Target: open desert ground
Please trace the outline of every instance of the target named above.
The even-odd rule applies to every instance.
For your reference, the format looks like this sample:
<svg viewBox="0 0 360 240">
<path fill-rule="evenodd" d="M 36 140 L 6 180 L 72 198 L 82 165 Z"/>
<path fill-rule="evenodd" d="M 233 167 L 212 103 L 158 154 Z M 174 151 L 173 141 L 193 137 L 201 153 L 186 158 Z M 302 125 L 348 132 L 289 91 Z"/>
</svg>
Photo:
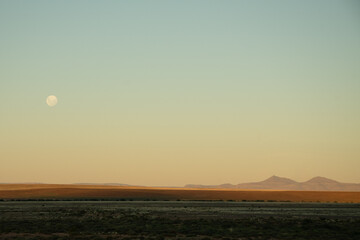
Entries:
<svg viewBox="0 0 360 240">
<path fill-rule="evenodd" d="M 0 199 L 98 199 L 109 200 L 113 199 L 132 200 L 203 200 L 246 201 L 279 201 L 302 202 L 328 202 L 351 203 L 360 203 L 360 192 L 337 192 L 315 191 L 301 191 L 259 190 L 249 190 L 209 189 L 195 189 L 177 188 L 143 187 L 108 186 L 96 185 L 74 185 L 36 184 L 0 184 Z"/>
<path fill-rule="evenodd" d="M 0 205 L 0 240 L 16 239 L 65 240 L 75 239 L 80 240 L 90 239 L 107 240 L 131 240 L 135 239 L 148 240 L 183 240 L 187 239 L 198 240 L 233 240 L 237 239 L 248 240 L 260 239 L 305 240 L 345 240 L 360 239 L 360 209 L 359 204 L 323 203 L 291 203 L 269 202 L 187 201 L 2 201 Z"/>
</svg>

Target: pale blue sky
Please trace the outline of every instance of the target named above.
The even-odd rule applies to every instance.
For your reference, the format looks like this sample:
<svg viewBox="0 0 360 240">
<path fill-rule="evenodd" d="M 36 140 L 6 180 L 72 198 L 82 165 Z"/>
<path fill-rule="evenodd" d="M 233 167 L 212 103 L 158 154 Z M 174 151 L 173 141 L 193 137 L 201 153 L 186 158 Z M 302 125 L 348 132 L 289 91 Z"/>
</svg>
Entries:
<svg viewBox="0 0 360 240">
<path fill-rule="evenodd" d="M 115 1 L 0 1 L 0 182 L 40 181 L 45 182 L 118 182 L 147 185 L 182 185 L 188 183 L 212 184 L 261 180 L 274 174 L 301 180 L 320 175 L 343 181 L 359 182 L 360 154 L 360 3 L 356 1 Z M 45 103 L 46 96 L 55 94 L 59 100 L 57 107 L 49 108 Z"/>
</svg>

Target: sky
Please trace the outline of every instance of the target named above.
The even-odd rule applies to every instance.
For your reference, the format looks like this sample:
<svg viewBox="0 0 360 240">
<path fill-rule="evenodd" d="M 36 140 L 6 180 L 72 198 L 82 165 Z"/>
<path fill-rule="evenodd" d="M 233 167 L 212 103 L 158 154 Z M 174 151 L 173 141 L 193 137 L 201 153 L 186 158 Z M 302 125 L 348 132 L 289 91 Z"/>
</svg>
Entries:
<svg viewBox="0 0 360 240">
<path fill-rule="evenodd" d="M 333 0 L 215 1 L 211 0 L 157 1 L 69 1 L 24 1 L 0 0 L 0 182 L 87 183 L 122 183 L 151 186 L 182 186 L 186 184 L 215 184 L 260 181 L 274 175 L 305 181 L 316 176 L 322 176 L 345 182 L 360 182 L 360 1 Z M 56 95 L 59 103 L 51 108 L 45 103 L 48 95 Z"/>
</svg>

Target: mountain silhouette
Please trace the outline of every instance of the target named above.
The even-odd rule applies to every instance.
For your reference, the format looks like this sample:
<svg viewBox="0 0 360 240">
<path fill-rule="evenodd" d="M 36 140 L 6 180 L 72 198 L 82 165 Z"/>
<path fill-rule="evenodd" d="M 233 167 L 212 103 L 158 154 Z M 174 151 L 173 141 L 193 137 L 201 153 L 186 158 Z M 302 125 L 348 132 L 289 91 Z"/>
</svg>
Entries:
<svg viewBox="0 0 360 240">
<path fill-rule="evenodd" d="M 288 190 L 311 191 L 360 191 L 360 184 L 352 183 L 343 183 L 330 179 L 323 177 L 315 177 L 305 182 L 297 182 L 291 179 L 277 176 L 273 176 L 265 180 L 258 182 L 242 183 L 235 185 L 227 183 L 228 184 L 214 185 L 201 185 L 189 184 L 184 186 L 187 188 L 205 188 L 228 189 L 239 189 L 278 190 Z"/>
<path fill-rule="evenodd" d="M 293 180 L 288 178 L 280 177 L 274 175 L 274 176 L 271 177 L 261 182 L 258 183 L 267 184 L 276 184 L 280 185 L 287 184 L 296 184 L 297 182 Z"/>
</svg>

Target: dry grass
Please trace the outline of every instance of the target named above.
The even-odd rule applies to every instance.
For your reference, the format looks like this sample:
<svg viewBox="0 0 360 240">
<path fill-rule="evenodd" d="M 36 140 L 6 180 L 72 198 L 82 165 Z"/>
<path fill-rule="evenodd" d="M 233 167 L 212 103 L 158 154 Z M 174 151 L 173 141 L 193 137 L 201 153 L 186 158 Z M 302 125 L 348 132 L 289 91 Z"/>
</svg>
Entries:
<svg viewBox="0 0 360 240">
<path fill-rule="evenodd" d="M 59 199 L 68 198 L 107 198 L 140 199 L 167 200 L 215 200 L 256 201 L 281 201 L 304 202 L 347 202 L 360 203 L 360 192 L 335 192 L 313 191 L 306 191 L 250 190 L 205 189 L 168 188 L 134 187 L 112 186 L 90 185 L 67 185 L 45 184 L 0 184 L 0 199 L 59 198 Z"/>
</svg>

